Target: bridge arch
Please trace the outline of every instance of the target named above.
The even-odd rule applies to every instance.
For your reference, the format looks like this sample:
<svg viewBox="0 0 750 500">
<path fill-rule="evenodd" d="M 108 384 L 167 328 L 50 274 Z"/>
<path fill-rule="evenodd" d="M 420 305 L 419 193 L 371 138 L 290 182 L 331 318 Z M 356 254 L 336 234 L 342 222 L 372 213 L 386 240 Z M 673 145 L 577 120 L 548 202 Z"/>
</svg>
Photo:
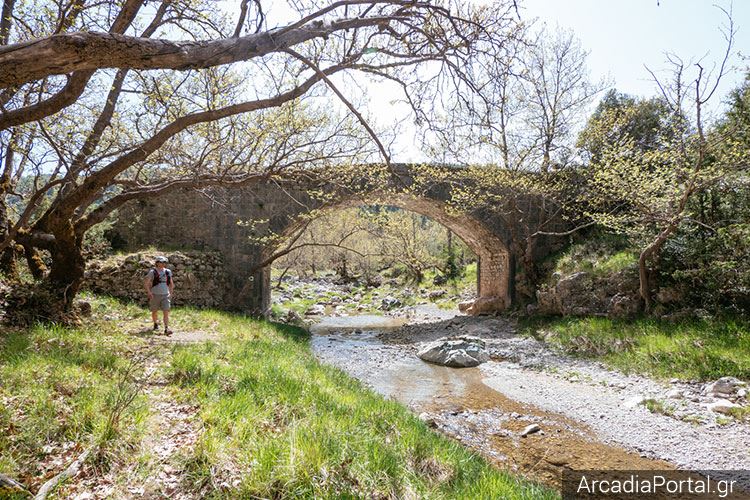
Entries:
<svg viewBox="0 0 750 500">
<path fill-rule="evenodd" d="M 511 305 L 509 251 L 505 242 L 485 224 L 470 214 L 450 210 L 445 201 L 423 196 L 403 193 L 371 193 L 365 196 L 351 197 L 326 206 L 319 210 L 320 215 L 343 209 L 373 205 L 391 206 L 428 217 L 450 230 L 464 242 L 478 258 L 477 271 L 477 299 L 465 310 L 470 314 L 478 314 L 505 310 Z M 262 253 L 262 261 L 268 264 L 262 271 L 262 275 L 258 277 L 262 283 L 259 290 L 258 305 L 266 314 L 270 311 L 271 297 L 270 272 L 272 257 L 281 244 L 267 246 Z M 302 222 L 299 217 L 290 221 L 285 227 L 275 228 L 275 232 L 285 238 L 301 228 L 303 223 L 310 221 L 306 218 Z"/>
</svg>

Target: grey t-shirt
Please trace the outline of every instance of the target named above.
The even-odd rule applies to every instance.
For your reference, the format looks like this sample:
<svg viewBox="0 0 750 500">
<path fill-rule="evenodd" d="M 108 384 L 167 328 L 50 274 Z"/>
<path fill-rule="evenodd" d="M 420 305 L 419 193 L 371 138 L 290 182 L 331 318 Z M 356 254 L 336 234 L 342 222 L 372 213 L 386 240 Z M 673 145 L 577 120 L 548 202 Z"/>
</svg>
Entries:
<svg viewBox="0 0 750 500">
<path fill-rule="evenodd" d="M 158 295 L 169 295 L 169 289 L 167 285 L 167 281 L 166 268 L 161 270 L 155 269 L 151 269 L 148 273 L 147 277 L 153 284 L 154 276 L 154 271 L 157 271 L 159 274 L 159 282 L 156 286 L 152 286 L 151 293 Z"/>
</svg>

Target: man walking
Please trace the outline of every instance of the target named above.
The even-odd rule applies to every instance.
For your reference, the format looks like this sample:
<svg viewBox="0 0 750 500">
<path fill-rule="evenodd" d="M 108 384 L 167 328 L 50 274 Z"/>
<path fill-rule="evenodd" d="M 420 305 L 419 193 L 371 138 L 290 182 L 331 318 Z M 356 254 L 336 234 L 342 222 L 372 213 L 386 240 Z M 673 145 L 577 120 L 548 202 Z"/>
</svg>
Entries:
<svg viewBox="0 0 750 500">
<path fill-rule="evenodd" d="M 171 335 L 172 331 L 169 328 L 169 324 L 170 300 L 173 293 L 174 287 L 171 270 L 167 269 L 166 266 L 168 259 L 162 255 L 155 258 L 155 267 L 149 271 L 143 285 L 148 295 L 150 309 L 153 322 L 153 331 L 159 330 L 158 315 L 158 311 L 161 310 L 163 314 L 164 330 L 164 335 Z"/>
</svg>

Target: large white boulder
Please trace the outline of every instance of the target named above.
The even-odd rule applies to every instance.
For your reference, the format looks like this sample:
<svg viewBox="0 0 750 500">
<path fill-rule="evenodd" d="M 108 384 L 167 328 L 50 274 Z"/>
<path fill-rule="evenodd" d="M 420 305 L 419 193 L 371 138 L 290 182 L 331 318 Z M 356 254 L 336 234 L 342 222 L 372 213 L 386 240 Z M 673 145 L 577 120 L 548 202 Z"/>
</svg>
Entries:
<svg viewBox="0 0 750 500">
<path fill-rule="evenodd" d="M 428 344 L 417 354 L 421 359 L 428 362 L 451 367 L 473 367 L 489 360 L 489 355 L 486 349 L 485 342 L 480 338 L 469 336 L 461 336 L 450 338 L 443 338 Z"/>
</svg>

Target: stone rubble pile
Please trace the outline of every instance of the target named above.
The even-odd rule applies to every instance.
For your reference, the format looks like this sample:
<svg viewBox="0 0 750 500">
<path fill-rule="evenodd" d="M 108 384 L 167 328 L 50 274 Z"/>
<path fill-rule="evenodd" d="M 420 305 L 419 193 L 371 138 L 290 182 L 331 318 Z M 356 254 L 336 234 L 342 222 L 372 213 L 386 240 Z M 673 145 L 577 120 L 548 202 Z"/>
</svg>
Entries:
<svg viewBox="0 0 750 500">
<path fill-rule="evenodd" d="M 144 285 L 144 280 L 148 272 L 154 265 L 154 258 L 158 255 L 165 255 L 169 261 L 167 267 L 172 270 L 175 287 L 175 293 L 172 301 L 172 305 L 186 305 L 198 307 L 218 307 L 225 303 L 225 296 L 229 287 L 229 275 L 222 256 L 219 252 L 182 251 L 161 253 L 154 251 L 148 251 L 119 256 L 112 256 L 105 260 L 96 260 L 88 263 L 83 288 L 96 293 L 105 294 L 119 298 L 131 300 L 145 305 L 147 300 Z"/>
<path fill-rule="evenodd" d="M 547 315 L 580 316 L 595 315 L 607 315 L 613 318 L 622 318 L 632 316 L 638 312 L 639 302 L 638 288 L 639 284 L 637 274 L 629 271 L 623 271 L 609 276 L 597 277 L 585 272 L 577 272 L 566 276 L 558 275 L 552 277 L 557 281 L 552 285 L 544 286 L 536 291 L 537 303 L 527 312 Z"/>
</svg>

